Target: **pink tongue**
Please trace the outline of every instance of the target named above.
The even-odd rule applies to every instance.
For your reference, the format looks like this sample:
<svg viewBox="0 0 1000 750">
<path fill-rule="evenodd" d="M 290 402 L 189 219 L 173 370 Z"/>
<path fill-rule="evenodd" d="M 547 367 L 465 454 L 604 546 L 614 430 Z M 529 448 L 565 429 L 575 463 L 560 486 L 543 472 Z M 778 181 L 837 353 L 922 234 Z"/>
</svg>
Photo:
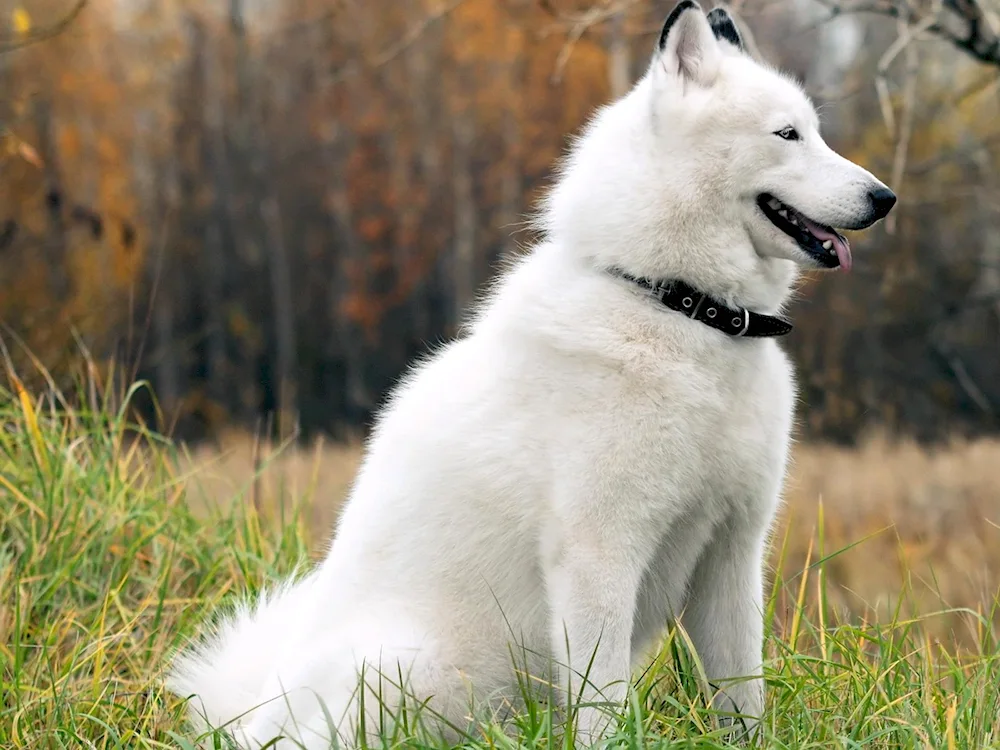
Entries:
<svg viewBox="0 0 1000 750">
<path fill-rule="evenodd" d="M 803 216 L 804 222 L 812 234 L 822 242 L 829 240 L 833 242 L 833 249 L 835 249 L 841 268 L 845 272 L 850 271 L 852 264 L 852 258 L 849 244 L 846 239 L 835 233 L 816 224 Z"/>
</svg>

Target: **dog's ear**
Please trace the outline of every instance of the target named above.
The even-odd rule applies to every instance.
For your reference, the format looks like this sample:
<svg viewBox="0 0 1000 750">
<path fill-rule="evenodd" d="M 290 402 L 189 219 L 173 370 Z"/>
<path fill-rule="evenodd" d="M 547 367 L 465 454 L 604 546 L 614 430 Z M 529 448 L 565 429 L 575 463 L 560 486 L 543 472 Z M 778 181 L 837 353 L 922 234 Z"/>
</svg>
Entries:
<svg viewBox="0 0 1000 750">
<path fill-rule="evenodd" d="M 733 18 L 725 8 L 721 7 L 717 7 L 710 12 L 707 17 L 714 35 L 720 43 L 731 45 L 740 51 L 746 51 L 741 34 Z"/>
<path fill-rule="evenodd" d="M 718 73 L 722 53 L 707 17 L 696 0 L 681 0 L 669 14 L 662 28 L 658 45 L 657 62 L 670 74 L 677 75 L 707 87 L 713 83 Z"/>
</svg>

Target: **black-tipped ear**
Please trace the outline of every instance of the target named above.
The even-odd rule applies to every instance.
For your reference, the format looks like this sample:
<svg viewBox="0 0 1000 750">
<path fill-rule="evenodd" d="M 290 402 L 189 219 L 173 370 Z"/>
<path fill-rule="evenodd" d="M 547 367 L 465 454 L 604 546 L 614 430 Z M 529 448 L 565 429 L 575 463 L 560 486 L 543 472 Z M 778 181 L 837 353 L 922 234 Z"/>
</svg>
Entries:
<svg viewBox="0 0 1000 750">
<path fill-rule="evenodd" d="M 660 34 L 658 44 L 658 50 L 662 51 L 665 47 L 668 36 L 671 30 L 683 13 L 693 10 L 701 11 L 699 4 L 693 0 L 681 0 L 674 8 L 668 16 L 665 21 Z"/>
<path fill-rule="evenodd" d="M 696 0 L 681 0 L 668 16 L 662 29 L 657 53 L 654 57 L 654 65 L 669 75 L 678 75 L 701 86 L 710 86 L 716 79 L 723 54 L 720 44 L 713 34 L 710 23 Z"/>
<path fill-rule="evenodd" d="M 707 17 L 712 29 L 714 35 L 718 40 L 727 42 L 742 51 L 746 50 L 740 33 L 736 25 L 734 20 L 727 10 L 721 7 L 717 7 L 710 12 Z"/>
</svg>

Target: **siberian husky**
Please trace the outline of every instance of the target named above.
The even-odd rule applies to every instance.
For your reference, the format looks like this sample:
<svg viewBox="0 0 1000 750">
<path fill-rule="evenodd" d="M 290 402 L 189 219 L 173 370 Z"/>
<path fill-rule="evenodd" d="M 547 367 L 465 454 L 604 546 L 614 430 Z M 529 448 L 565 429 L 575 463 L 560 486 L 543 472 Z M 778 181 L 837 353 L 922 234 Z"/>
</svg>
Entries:
<svg viewBox="0 0 1000 750">
<path fill-rule="evenodd" d="M 762 564 L 785 473 L 796 394 L 792 367 L 775 340 L 791 328 L 781 313 L 800 269 L 850 269 L 851 249 L 838 229 L 861 230 L 887 215 L 896 199 L 871 173 L 833 152 L 820 136 L 816 111 L 798 84 L 748 54 L 730 14 L 682 0 L 667 18 L 647 72 L 624 97 L 600 110 L 576 140 L 539 212 L 542 241 L 504 272 L 479 306 L 464 335 L 412 369 L 382 412 L 328 553 L 315 571 L 228 615 L 210 637 L 175 660 L 169 687 L 190 700 L 192 714 L 214 726 L 226 724 L 241 747 L 256 748 L 282 735 L 275 747 L 327 748 L 333 740 L 352 746 L 359 731 L 375 734 L 408 693 L 446 726 L 463 728 L 478 707 L 518 698 L 528 673 L 577 705 L 579 741 L 597 739 L 627 692 L 633 668 L 645 665 L 666 625 L 677 617 L 694 644 L 721 710 L 739 713 L 751 727 L 762 711 Z"/>
</svg>

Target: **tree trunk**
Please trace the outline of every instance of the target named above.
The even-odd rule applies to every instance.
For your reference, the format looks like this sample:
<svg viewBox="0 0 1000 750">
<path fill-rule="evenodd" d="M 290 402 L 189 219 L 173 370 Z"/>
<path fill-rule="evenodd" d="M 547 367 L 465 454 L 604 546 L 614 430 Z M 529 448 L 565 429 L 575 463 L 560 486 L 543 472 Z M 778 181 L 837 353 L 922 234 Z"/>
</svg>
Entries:
<svg viewBox="0 0 1000 750">
<path fill-rule="evenodd" d="M 326 116 L 320 159 L 324 162 L 324 171 L 329 177 L 327 204 L 330 216 L 331 235 L 337 242 L 335 267 L 327 288 L 330 331 L 327 359 L 343 367 L 343 379 L 336 395 L 343 399 L 343 410 L 335 416 L 354 423 L 373 409 L 376 399 L 370 392 L 365 381 L 365 363 L 364 342 L 354 321 L 344 313 L 342 305 L 351 293 L 352 280 L 347 273 L 347 268 L 358 268 L 363 254 L 362 244 L 355 231 L 345 166 L 349 155 L 355 147 L 354 133 L 340 125 L 337 112 L 328 112 Z M 330 49 L 345 45 L 330 20 L 320 27 L 328 33 L 321 35 L 319 48 Z M 317 88 L 321 91 L 330 90 L 335 76 L 329 63 L 317 62 Z M 365 94 L 358 87 L 357 78 L 353 77 L 337 84 L 345 88 L 344 98 L 352 100 Z"/>
<path fill-rule="evenodd" d="M 225 404 L 228 411 L 239 406 L 238 399 L 228 398 L 225 373 L 226 359 L 226 327 L 224 314 L 226 309 L 225 276 L 227 269 L 223 228 L 226 224 L 226 216 L 232 209 L 231 182 L 225 138 L 224 92 L 217 58 L 206 47 L 202 56 L 204 86 L 205 90 L 203 115 L 207 134 L 208 167 L 211 172 L 213 183 L 213 205 L 205 229 L 204 251 L 206 260 L 205 294 L 207 357 L 207 392 L 212 403 Z M 236 222 L 229 221 L 229 227 L 235 236 Z"/>
<path fill-rule="evenodd" d="M 261 206 L 264 222 L 270 269 L 271 289 L 275 318 L 276 353 L 275 379 L 277 390 L 279 440 L 291 437 L 297 430 L 298 425 L 296 363 L 296 344 L 294 310 L 289 262 L 283 235 L 280 208 L 273 190 L 268 189 Z"/>
<path fill-rule="evenodd" d="M 477 215 L 474 192 L 473 166 L 473 152 L 475 131 L 471 113 L 464 107 L 453 119 L 453 174 L 452 178 L 454 214 L 454 252 L 453 265 L 454 303 L 453 316 L 456 324 L 462 323 L 466 309 L 473 299 L 476 282 L 475 273 L 476 229 Z"/>
<path fill-rule="evenodd" d="M 610 34 L 608 58 L 608 72 L 611 97 L 617 98 L 623 95 L 629 90 L 631 75 L 630 68 L 631 62 L 629 46 L 626 36 L 626 16 L 624 12 L 614 14 L 610 22 Z"/>
<path fill-rule="evenodd" d="M 295 372 L 296 352 L 294 310 L 288 254 L 284 241 L 279 203 L 269 176 L 270 167 L 266 141 L 263 137 L 264 127 L 263 107 L 259 106 L 261 97 L 253 94 L 260 89 L 251 87 L 251 71 L 242 0 L 230 0 L 230 27 L 236 43 L 237 63 L 237 87 L 240 99 L 241 116 L 240 120 L 242 144 L 249 153 L 254 197 L 258 199 L 263 221 L 265 250 L 269 263 L 271 295 L 274 318 L 275 358 L 273 370 L 273 385 L 278 421 L 279 440 L 289 437 L 297 430 L 298 418 Z"/>
<path fill-rule="evenodd" d="M 521 213 L 521 207 L 524 191 L 523 178 L 522 141 L 521 120 L 523 116 L 525 60 L 523 45 L 523 34 L 518 30 L 509 32 L 515 35 L 513 46 L 508 52 L 507 76 L 509 91 L 509 105 L 505 112 L 503 120 L 504 170 L 501 186 L 501 230 L 505 239 L 504 246 L 507 253 L 512 255 L 517 249 L 517 234 Z"/>
<path fill-rule="evenodd" d="M 426 214 L 443 183 L 442 156 L 438 135 L 438 121 L 437 114 L 440 110 L 441 93 L 434 77 L 434 71 L 441 68 L 440 51 L 442 40 L 441 24 L 427 31 L 421 44 L 413 45 L 407 50 L 406 59 L 410 85 L 409 94 L 415 122 L 415 145 L 420 169 L 418 178 L 424 194 L 423 201 L 408 201 L 414 208 L 415 213 L 413 230 L 415 235 L 419 234 L 423 228 L 429 228 L 431 222 L 426 220 Z M 430 297 L 434 292 L 429 278 L 417 287 L 413 302 L 413 322 L 414 334 L 419 340 L 426 341 L 435 337 L 438 332 L 433 329 L 430 309 Z M 421 252 L 425 246 L 423 237 L 416 237 L 414 252 Z M 439 53 L 432 59 L 432 51 Z"/>
<path fill-rule="evenodd" d="M 34 112 L 39 141 L 39 151 L 44 167 L 44 176 L 47 190 L 48 214 L 44 251 L 49 283 L 54 298 L 60 302 L 66 299 L 70 289 L 70 281 L 66 271 L 66 240 L 64 214 L 67 197 L 63 190 L 62 177 L 59 167 L 59 156 L 55 142 L 50 102 L 40 96 L 35 103 Z"/>
</svg>

